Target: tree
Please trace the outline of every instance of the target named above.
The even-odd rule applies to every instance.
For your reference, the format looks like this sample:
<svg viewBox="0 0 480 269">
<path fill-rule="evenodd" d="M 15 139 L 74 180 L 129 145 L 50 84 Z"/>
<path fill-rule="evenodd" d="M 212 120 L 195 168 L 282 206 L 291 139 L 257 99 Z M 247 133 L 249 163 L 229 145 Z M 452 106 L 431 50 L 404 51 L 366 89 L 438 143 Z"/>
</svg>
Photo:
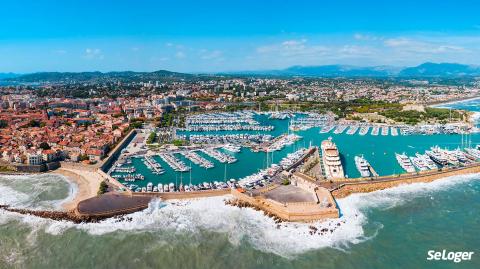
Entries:
<svg viewBox="0 0 480 269">
<path fill-rule="evenodd" d="M 2 129 L 8 127 L 8 122 L 5 120 L 0 120 L 0 129 Z"/>
<path fill-rule="evenodd" d="M 156 136 L 156 133 L 155 132 L 151 132 L 148 138 L 147 139 L 146 143 L 148 144 L 152 144 L 155 140 Z"/>
<path fill-rule="evenodd" d="M 41 142 L 39 146 L 39 148 L 44 149 L 42 150 L 47 150 L 51 149 L 50 145 L 46 142 Z"/>
<path fill-rule="evenodd" d="M 99 195 L 106 193 L 108 190 L 108 184 L 104 181 L 103 180 L 100 184 L 99 189 L 97 193 Z"/>
</svg>

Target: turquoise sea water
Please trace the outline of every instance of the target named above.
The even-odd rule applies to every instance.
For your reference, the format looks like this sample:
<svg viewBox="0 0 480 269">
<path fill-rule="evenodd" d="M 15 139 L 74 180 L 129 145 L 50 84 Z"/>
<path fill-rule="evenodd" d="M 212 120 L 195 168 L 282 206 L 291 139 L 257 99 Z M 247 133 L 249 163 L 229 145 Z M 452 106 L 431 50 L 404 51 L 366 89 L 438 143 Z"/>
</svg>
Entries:
<svg viewBox="0 0 480 269">
<path fill-rule="evenodd" d="M 430 183 L 412 184 L 366 194 L 355 194 L 337 201 L 344 215 L 339 219 L 309 224 L 285 223 L 279 225 L 262 213 L 246 208 L 238 208 L 225 205 L 223 196 L 189 201 L 169 202 L 155 201 L 146 210 L 129 215 L 129 220 L 113 219 L 91 224 L 76 224 L 47 220 L 0 211 L 0 268 L 480 268 L 480 237 L 478 231 L 480 224 L 480 174 L 447 178 Z M 352 174 L 351 154 L 364 153 L 378 171 L 384 166 L 385 172 L 396 171 L 391 153 L 397 150 L 412 153 L 431 144 L 436 144 L 454 147 L 460 142 L 458 136 L 383 137 L 331 135 L 345 156 L 347 173 Z M 60 208 L 61 203 L 71 198 L 75 190 L 63 177 L 51 175 L 34 175 L 30 176 L 0 176 L 0 204 L 12 204 L 18 207 L 50 208 Z M 473 260 L 459 263 L 448 261 L 427 261 L 427 251 L 444 249 L 451 251 L 474 251 Z M 252 156 L 238 161 L 240 171 L 254 165 L 260 160 L 249 162 Z M 312 143 L 317 143 L 324 138 L 317 131 L 311 130 Z M 311 226 L 328 232 L 311 234 Z M 219 167 L 218 176 L 223 179 L 223 167 Z M 370 150 L 376 154 L 367 155 Z M 239 154 L 251 154 L 247 151 Z"/>
<path fill-rule="evenodd" d="M 428 184 L 416 184 L 368 194 L 353 195 L 338 202 L 345 214 L 341 219 L 328 222 L 308 224 L 283 224 L 279 226 L 256 210 L 226 206 L 222 197 L 169 203 L 155 202 L 147 210 L 130 215 L 131 221 L 108 220 L 100 223 L 77 225 L 65 222 L 58 222 L 13 214 L 0 211 L 0 268 L 479 268 L 480 262 L 478 255 L 480 239 L 477 235 L 480 219 L 480 177 L 475 175 L 447 179 Z M 426 261 L 427 251 L 431 250 L 474 251 L 473 260 L 455 264 L 451 262 Z M 16 203 L 36 206 L 49 203 L 49 199 L 58 199 L 52 194 L 41 197 L 27 193 L 35 202 L 23 201 Z M 322 235 L 309 233 L 311 224 L 319 229 L 325 228 L 334 230 Z M 10 190 L 16 196 L 23 192 Z"/>
<path fill-rule="evenodd" d="M 360 176 L 354 162 L 354 156 L 363 154 L 379 175 L 388 175 L 404 173 L 403 169 L 397 163 L 394 153 L 405 153 L 410 156 L 414 156 L 416 152 L 423 153 L 431 147 L 437 145 L 443 148 L 457 149 L 462 143 L 462 135 L 432 135 L 384 136 L 380 134 L 376 136 L 371 135 L 371 127 L 368 134 L 364 136 L 358 135 L 358 131 L 355 135 L 341 134 L 336 134 L 332 131 L 328 133 L 319 133 L 320 128 L 313 128 L 308 130 L 295 132 L 303 138 L 297 142 L 283 149 L 269 154 L 262 152 L 255 153 L 244 147 L 241 152 L 233 155 L 239 160 L 232 164 L 223 164 L 203 153 L 198 153 L 215 164 L 215 168 L 207 169 L 197 166 L 178 154 L 175 155 L 193 168 L 191 172 L 176 172 L 158 157 L 154 157 L 167 172 L 161 175 L 155 175 L 149 171 L 140 159 L 134 159 L 133 162 L 138 172 L 145 176 L 145 181 L 136 181 L 135 185 L 144 186 L 149 182 L 156 184 L 161 183 L 189 183 L 197 184 L 203 182 L 219 181 L 232 178 L 239 179 L 265 168 L 267 164 L 277 163 L 289 153 L 309 145 L 320 146 L 322 141 L 331 137 L 339 148 L 346 175 L 352 179 Z M 289 120 L 268 120 L 266 116 L 261 115 L 256 117 L 262 125 L 272 125 L 276 128 L 270 132 L 260 132 L 271 134 L 275 136 L 288 132 Z M 471 139 L 472 146 L 480 142 L 480 134 L 472 134 Z M 205 132 L 202 134 L 230 134 L 236 132 Z M 248 133 L 261 133 L 251 131 Z M 198 131 L 193 134 L 200 134 Z M 185 132 L 180 134 L 190 134 Z"/>
</svg>

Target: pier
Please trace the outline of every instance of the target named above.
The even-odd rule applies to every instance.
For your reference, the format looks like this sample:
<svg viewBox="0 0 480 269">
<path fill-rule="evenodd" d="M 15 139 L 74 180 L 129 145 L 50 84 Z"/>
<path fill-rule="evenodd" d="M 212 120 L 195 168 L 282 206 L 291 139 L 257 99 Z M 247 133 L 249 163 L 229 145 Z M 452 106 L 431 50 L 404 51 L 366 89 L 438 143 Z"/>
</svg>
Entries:
<svg viewBox="0 0 480 269">
<path fill-rule="evenodd" d="M 188 159 L 195 164 L 200 166 L 204 168 L 213 168 L 214 166 L 214 164 L 196 153 L 197 152 L 191 151 L 183 151 L 178 153 Z"/>
<path fill-rule="evenodd" d="M 145 154 L 144 159 L 146 163 L 148 168 L 152 169 L 155 173 L 160 174 L 164 173 L 164 170 L 162 169 L 160 164 L 154 160 L 151 156 L 146 155 Z"/>
</svg>

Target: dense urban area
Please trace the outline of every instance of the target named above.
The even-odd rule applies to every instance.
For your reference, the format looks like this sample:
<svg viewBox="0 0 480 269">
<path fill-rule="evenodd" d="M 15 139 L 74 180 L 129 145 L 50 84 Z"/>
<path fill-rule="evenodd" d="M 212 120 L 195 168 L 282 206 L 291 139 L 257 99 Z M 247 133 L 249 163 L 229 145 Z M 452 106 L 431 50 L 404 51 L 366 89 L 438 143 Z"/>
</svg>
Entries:
<svg viewBox="0 0 480 269">
<path fill-rule="evenodd" d="M 206 111 L 237 111 L 241 110 L 311 112 L 330 115 L 336 120 L 414 125 L 423 124 L 442 124 L 467 121 L 467 112 L 427 107 L 434 103 L 475 97 L 479 94 L 478 82 L 470 82 L 465 85 L 451 85 L 448 81 L 443 84 L 426 80 L 356 79 L 326 78 L 272 78 L 205 76 L 182 76 L 172 72 L 167 78 L 164 73 L 160 80 L 139 81 L 136 77 L 120 78 L 113 76 L 99 79 L 79 78 L 85 81 L 67 79 L 51 82 L 31 83 L 0 87 L 1 98 L 0 105 L 0 133 L 1 157 L 4 162 L 35 165 L 56 160 L 65 160 L 73 162 L 95 163 L 101 160 L 129 130 L 145 126 L 161 128 L 166 131 L 150 135 L 149 142 L 173 143 L 179 145 L 185 142 L 170 134 L 174 128 L 185 128 L 185 116 Z"/>
</svg>

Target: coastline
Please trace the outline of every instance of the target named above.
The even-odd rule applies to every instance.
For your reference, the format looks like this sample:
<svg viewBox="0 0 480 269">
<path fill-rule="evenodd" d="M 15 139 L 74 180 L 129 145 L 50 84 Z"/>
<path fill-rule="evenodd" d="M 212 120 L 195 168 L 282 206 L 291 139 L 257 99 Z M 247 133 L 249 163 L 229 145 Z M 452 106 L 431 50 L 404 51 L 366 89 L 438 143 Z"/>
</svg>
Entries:
<svg viewBox="0 0 480 269">
<path fill-rule="evenodd" d="M 378 180 L 368 181 L 348 182 L 341 184 L 337 187 L 329 190 L 336 199 L 348 197 L 352 193 L 365 193 L 387 189 L 396 187 L 402 185 L 406 185 L 416 183 L 429 183 L 441 179 L 449 178 L 453 176 L 479 174 L 480 172 L 480 165 L 479 164 L 468 167 L 447 170 L 439 172 L 420 174 L 402 177 L 387 179 L 389 180 Z"/>
<path fill-rule="evenodd" d="M 67 169 L 63 168 L 50 173 L 63 175 L 70 181 L 78 186 L 77 192 L 72 200 L 68 201 L 61 206 L 65 209 L 61 211 L 52 211 L 12 208 L 8 205 L 0 205 L 0 209 L 27 215 L 34 215 L 43 218 L 58 220 L 69 220 L 76 223 L 85 222 L 97 222 L 103 219 L 130 214 L 147 208 L 150 201 L 154 196 L 150 195 L 140 195 L 127 196 L 120 194 L 114 194 L 97 196 L 98 185 L 96 183 L 102 180 L 101 176 L 93 172 L 84 171 L 73 169 Z M 438 180 L 460 175 L 476 174 L 480 174 L 480 164 L 473 166 L 439 172 L 431 174 L 421 174 L 385 180 L 373 181 L 362 181 L 345 183 L 333 188 L 322 187 L 327 191 L 336 199 L 344 198 L 355 193 L 365 193 L 378 191 L 397 187 L 401 185 L 409 185 L 415 183 L 429 183 Z M 277 210 L 281 207 L 280 203 L 277 208 L 271 204 L 266 205 L 265 201 L 253 199 L 240 194 L 235 190 L 231 190 L 230 193 L 219 193 L 214 196 L 231 194 L 239 200 L 246 203 L 231 204 L 234 206 L 244 207 L 246 205 L 264 211 L 265 214 L 278 220 L 297 222 L 311 222 L 316 220 L 325 219 L 338 218 L 331 209 L 319 214 L 309 215 L 313 212 L 305 212 L 300 209 L 301 213 L 289 212 L 286 216 L 284 210 Z M 84 201 L 82 205 L 90 206 L 93 205 L 97 209 L 95 199 L 106 199 L 108 203 L 104 204 L 108 209 L 119 199 L 127 199 L 119 204 L 127 203 L 132 206 L 125 207 L 121 205 L 115 210 L 105 210 L 101 208 L 95 212 L 79 214 L 79 204 Z M 205 196 L 195 197 L 181 195 L 166 198 L 169 199 L 182 200 L 197 199 Z M 95 180 L 87 180 L 91 177 Z"/>
<path fill-rule="evenodd" d="M 77 186 L 77 190 L 74 196 L 71 200 L 65 202 L 62 206 L 66 211 L 72 211 L 76 209 L 79 202 L 97 196 L 97 192 L 101 181 L 103 180 L 98 174 L 94 172 L 68 168 L 60 168 L 56 170 L 49 173 L 58 174 L 63 176 L 69 181 Z"/>
<path fill-rule="evenodd" d="M 438 102 L 437 103 L 433 102 L 427 105 L 429 107 L 434 107 L 441 108 L 446 105 L 449 105 L 458 103 L 467 101 L 471 101 L 480 99 L 480 96 L 476 96 L 478 97 L 472 97 L 460 98 L 446 101 Z"/>
</svg>

